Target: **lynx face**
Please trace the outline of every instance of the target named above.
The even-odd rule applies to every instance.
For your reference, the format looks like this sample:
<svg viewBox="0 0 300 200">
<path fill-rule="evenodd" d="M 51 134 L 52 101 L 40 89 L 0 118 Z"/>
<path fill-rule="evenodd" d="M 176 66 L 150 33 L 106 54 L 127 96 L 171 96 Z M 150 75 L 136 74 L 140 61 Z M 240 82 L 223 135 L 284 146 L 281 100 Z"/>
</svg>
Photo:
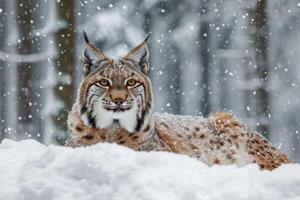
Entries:
<svg viewBox="0 0 300 200">
<path fill-rule="evenodd" d="M 146 40 L 130 51 L 128 55 L 119 59 L 111 59 L 106 56 L 86 39 L 87 44 L 84 53 L 84 61 L 83 66 L 84 76 L 80 86 L 79 97 L 79 112 L 86 125 L 96 128 L 107 128 L 114 124 L 116 124 L 130 132 L 134 132 L 143 130 L 152 107 L 152 93 L 151 82 L 147 76 L 148 68 L 148 54 L 149 56 Z"/>
</svg>

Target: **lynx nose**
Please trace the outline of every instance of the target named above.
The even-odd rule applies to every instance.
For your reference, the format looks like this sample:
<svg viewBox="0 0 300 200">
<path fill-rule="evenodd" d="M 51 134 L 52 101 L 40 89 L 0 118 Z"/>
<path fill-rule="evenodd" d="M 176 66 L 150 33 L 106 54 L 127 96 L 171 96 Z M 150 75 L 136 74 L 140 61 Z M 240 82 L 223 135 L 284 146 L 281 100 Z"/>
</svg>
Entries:
<svg viewBox="0 0 300 200">
<path fill-rule="evenodd" d="M 122 103 L 127 99 L 127 94 L 125 90 L 113 89 L 110 94 L 110 97 L 113 102 L 117 105 L 119 106 L 123 104 Z"/>
<path fill-rule="evenodd" d="M 120 98 L 116 99 L 115 98 L 114 102 L 118 107 L 122 107 L 121 106 L 125 100 Z"/>
</svg>

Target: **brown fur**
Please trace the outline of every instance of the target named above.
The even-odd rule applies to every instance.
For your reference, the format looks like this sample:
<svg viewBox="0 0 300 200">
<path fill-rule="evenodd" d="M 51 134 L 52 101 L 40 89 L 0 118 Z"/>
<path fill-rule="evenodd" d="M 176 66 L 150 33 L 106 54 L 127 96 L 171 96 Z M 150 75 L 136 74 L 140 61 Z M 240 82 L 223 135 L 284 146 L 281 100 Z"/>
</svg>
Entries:
<svg viewBox="0 0 300 200">
<path fill-rule="evenodd" d="M 263 169 L 271 170 L 285 163 L 289 163 L 288 157 L 274 148 L 271 143 L 254 131 L 250 130 L 231 114 L 225 113 L 216 113 L 207 118 L 203 118 L 199 116 L 179 116 L 168 114 L 153 114 L 153 94 L 150 80 L 147 74 L 149 69 L 147 40 L 149 36 L 139 45 L 131 50 L 124 58 L 113 60 L 107 57 L 88 40 L 85 35 L 87 44 L 84 53 L 84 61 L 83 66 L 84 76 L 80 86 L 78 98 L 69 114 L 68 123 L 70 134 L 70 146 L 87 146 L 102 142 L 116 143 L 138 151 L 164 151 L 187 155 L 197 159 L 209 165 L 224 165 L 235 164 L 241 166 L 252 163 L 256 163 Z M 137 85 L 127 84 L 129 79 Z M 100 84 L 104 82 L 109 80 L 109 84 Z M 127 108 L 122 104 L 127 103 Z M 121 104 L 117 106 L 121 99 Z M 132 110 L 130 112 L 124 109 Z"/>
<path fill-rule="evenodd" d="M 96 129 L 85 126 L 77 113 L 76 109 L 72 109 L 74 111 L 70 113 L 69 122 L 75 146 L 85 146 L 92 145 L 99 142 L 110 142 L 119 144 L 140 151 L 164 151 L 187 155 L 198 159 L 210 165 L 218 164 L 220 165 L 233 164 L 244 165 L 248 163 L 239 162 L 238 152 L 244 152 L 244 154 L 249 156 L 250 163 L 257 163 L 263 169 L 271 170 L 279 166 L 283 163 L 289 163 L 288 157 L 277 150 L 263 137 L 252 131 L 251 132 L 232 115 L 227 113 L 215 113 L 209 118 L 198 124 L 187 131 L 186 127 L 178 128 L 178 124 L 185 123 L 184 117 L 179 117 L 172 115 L 155 115 L 155 133 L 149 138 L 146 133 L 141 132 L 134 134 L 129 133 L 123 129 L 116 129 L 109 133 L 107 129 Z M 85 137 L 88 135 L 93 135 L 92 139 Z M 80 126 L 80 131 L 75 128 Z"/>
<path fill-rule="evenodd" d="M 283 163 L 288 163 L 290 162 L 287 156 L 282 153 L 274 148 L 273 145 L 262 136 L 255 132 L 251 131 L 245 131 L 245 127 L 233 116 L 227 113 L 215 113 L 214 118 L 212 125 L 216 131 L 222 134 L 227 134 L 232 140 L 235 145 L 240 144 L 245 136 L 247 137 L 246 144 L 246 148 L 248 152 L 252 156 L 254 160 L 253 162 L 258 164 L 262 169 L 272 170 L 278 167 Z"/>
<path fill-rule="evenodd" d="M 101 129 L 91 128 L 85 125 L 79 115 L 76 109 L 77 107 L 75 103 L 72 109 L 72 112 L 69 113 L 68 120 L 68 125 L 71 136 L 71 139 L 67 141 L 67 145 L 70 146 L 85 146 L 92 145 L 97 143 L 106 141 L 106 133 L 104 129 Z"/>
</svg>

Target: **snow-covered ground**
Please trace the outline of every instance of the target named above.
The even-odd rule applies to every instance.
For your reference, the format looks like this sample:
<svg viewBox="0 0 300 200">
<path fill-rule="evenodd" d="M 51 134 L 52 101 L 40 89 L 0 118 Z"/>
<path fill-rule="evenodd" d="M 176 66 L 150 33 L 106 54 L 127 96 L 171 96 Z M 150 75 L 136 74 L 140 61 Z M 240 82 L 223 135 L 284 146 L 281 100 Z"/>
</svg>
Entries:
<svg viewBox="0 0 300 200">
<path fill-rule="evenodd" d="M 235 166 L 221 166 L 209 167 L 189 157 L 161 152 L 135 152 L 127 148 L 112 144 L 100 144 L 85 148 L 70 148 L 54 146 L 46 146 L 33 140 L 26 140 L 19 142 L 4 140 L 0 146 L 0 199 L 8 200 L 13 199 L 31 200 L 58 199 L 124 200 L 180 200 L 207 199 L 211 200 L 220 199 L 243 199 L 260 200 L 264 199 L 277 200 L 287 199 L 300 200 L 300 164 L 285 165 L 271 172 L 261 171 L 254 165 L 239 168 Z"/>
</svg>

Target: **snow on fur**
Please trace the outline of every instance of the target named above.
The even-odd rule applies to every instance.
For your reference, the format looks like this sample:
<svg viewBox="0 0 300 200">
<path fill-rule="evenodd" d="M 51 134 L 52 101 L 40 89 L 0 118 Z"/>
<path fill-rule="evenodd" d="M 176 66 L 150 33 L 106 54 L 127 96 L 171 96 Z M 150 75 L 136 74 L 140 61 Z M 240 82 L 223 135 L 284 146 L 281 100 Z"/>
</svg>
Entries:
<svg viewBox="0 0 300 200">
<path fill-rule="evenodd" d="M 210 167 L 196 160 L 186 156 L 163 152 L 136 152 L 125 147 L 104 143 L 84 148 L 74 148 L 54 146 L 46 146 L 33 140 L 26 140 L 19 142 L 4 140 L 0 146 L 0 199 L 41 199 L 45 200 L 56 199 L 94 199 L 109 200 L 114 199 L 123 200 L 163 200 L 167 199 L 178 200 L 207 199 L 211 200 L 224 199 L 270 199 L 274 200 L 289 199 L 300 199 L 300 164 L 286 164 L 271 172 L 259 170 L 256 165 L 249 165 L 241 168 L 234 166 L 218 166 Z"/>
</svg>

